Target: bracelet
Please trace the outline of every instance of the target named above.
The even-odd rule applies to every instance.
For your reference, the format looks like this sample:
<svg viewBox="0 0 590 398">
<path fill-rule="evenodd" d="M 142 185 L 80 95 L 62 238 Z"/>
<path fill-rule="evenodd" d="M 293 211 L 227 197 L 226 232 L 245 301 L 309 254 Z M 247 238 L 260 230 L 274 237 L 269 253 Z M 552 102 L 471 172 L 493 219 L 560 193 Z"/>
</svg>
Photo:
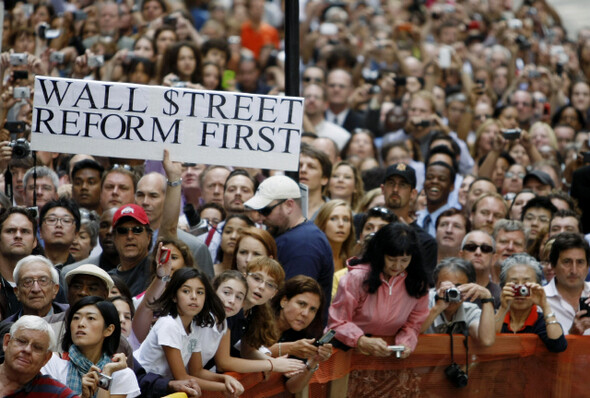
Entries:
<svg viewBox="0 0 590 398">
<path fill-rule="evenodd" d="M 306 369 L 311 372 L 313 373 L 314 372 L 318 370 L 319 368 L 319 363 L 317 364 L 312 368 L 309 364 L 310 363 L 306 362 Z"/>
<path fill-rule="evenodd" d="M 182 181 L 182 178 L 180 178 L 174 181 L 167 181 L 167 185 L 171 187 L 175 187 L 181 185 Z"/>
<path fill-rule="evenodd" d="M 269 359 L 267 359 L 271 365 L 271 367 L 269 371 L 269 372 L 273 372 L 274 368 L 273 362 Z"/>
<path fill-rule="evenodd" d="M 281 349 L 281 342 L 279 342 L 278 345 L 278 351 L 279 353 L 278 354 L 280 358 L 282 356 Z"/>
<path fill-rule="evenodd" d="M 548 314 L 544 317 L 547 318 L 556 317 L 555 313 L 553 312 Z"/>
<path fill-rule="evenodd" d="M 494 298 L 492 297 L 490 298 L 486 298 L 480 299 L 480 301 L 482 304 L 489 303 L 494 303 Z"/>
<path fill-rule="evenodd" d="M 554 320 L 546 323 L 547 325 L 554 324 L 558 324 L 560 323 L 556 320 Z"/>
</svg>

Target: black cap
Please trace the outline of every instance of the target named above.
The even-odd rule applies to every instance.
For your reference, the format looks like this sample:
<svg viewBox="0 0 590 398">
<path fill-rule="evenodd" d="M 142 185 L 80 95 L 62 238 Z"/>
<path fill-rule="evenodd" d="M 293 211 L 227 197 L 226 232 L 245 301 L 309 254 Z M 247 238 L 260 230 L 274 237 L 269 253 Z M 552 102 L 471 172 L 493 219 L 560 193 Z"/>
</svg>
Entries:
<svg viewBox="0 0 590 398">
<path fill-rule="evenodd" d="M 404 163 L 397 163 L 392 165 L 387 168 L 385 173 L 384 182 L 392 176 L 398 175 L 405 179 L 411 185 L 413 190 L 416 186 L 416 174 L 414 169 Z"/>
<path fill-rule="evenodd" d="M 545 185 L 550 185 L 552 189 L 553 187 L 554 189 L 554 182 L 550 176 L 546 172 L 539 170 L 533 170 L 529 172 L 528 172 L 524 178 L 523 182 L 523 186 L 530 178 L 535 178 Z"/>
</svg>

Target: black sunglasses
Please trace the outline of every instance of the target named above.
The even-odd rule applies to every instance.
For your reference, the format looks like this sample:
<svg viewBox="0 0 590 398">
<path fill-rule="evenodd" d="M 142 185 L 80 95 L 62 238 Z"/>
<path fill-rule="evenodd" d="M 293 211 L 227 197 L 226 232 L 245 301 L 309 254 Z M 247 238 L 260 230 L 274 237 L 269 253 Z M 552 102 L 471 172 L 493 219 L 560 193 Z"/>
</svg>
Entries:
<svg viewBox="0 0 590 398">
<path fill-rule="evenodd" d="M 257 212 L 261 215 L 265 217 L 269 216 L 275 208 L 285 202 L 288 199 L 284 199 L 272 206 L 268 206 L 258 210 Z"/>
<path fill-rule="evenodd" d="M 463 246 L 463 250 L 470 252 L 474 252 L 479 248 L 480 248 L 482 253 L 484 253 L 488 254 L 493 252 L 493 247 L 489 245 L 486 244 L 478 245 L 474 243 L 468 243 Z"/>
<path fill-rule="evenodd" d="M 144 226 L 140 226 L 126 227 L 118 226 L 120 227 L 116 227 L 116 230 L 117 234 L 126 235 L 131 231 L 133 234 L 138 235 L 142 233 L 145 229 L 145 227 Z"/>
<path fill-rule="evenodd" d="M 304 82 L 307 83 L 311 82 L 318 83 L 318 84 L 322 83 L 323 79 L 318 77 L 310 77 L 304 76 L 303 79 Z"/>
</svg>

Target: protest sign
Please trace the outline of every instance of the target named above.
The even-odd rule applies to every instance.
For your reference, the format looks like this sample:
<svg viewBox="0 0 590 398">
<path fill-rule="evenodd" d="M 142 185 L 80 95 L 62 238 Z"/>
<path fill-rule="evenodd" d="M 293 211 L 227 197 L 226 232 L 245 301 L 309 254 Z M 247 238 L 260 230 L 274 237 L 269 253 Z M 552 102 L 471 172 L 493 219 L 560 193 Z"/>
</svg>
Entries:
<svg viewBox="0 0 590 398">
<path fill-rule="evenodd" d="M 303 117 L 303 98 L 201 90 L 47 77 L 37 76 L 35 86 L 31 149 L 67 153 L 83 153 L 101 156 L 161 160 L 163 147 L 169 149 L 173 160 L 185 162 L 286 170 L 297 170 Z"/>
</svg>

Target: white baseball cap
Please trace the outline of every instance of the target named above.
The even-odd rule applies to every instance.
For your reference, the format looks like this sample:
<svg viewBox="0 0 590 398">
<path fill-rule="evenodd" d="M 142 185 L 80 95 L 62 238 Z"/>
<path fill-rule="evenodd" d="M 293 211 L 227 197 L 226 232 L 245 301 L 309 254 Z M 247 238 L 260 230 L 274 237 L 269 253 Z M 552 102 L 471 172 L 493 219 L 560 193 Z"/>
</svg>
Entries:
<svg viewBox="0 0 590 398">
<path fill-rule="evenodd" d="M 244 203 L 245 207 L 257 210 L 267 207 L 273 200 L 290 199 L 296 199 L 301 197 L 301 193 L 298 184 L 292 179 L 286 176 L 280 175 L 276 175 L 268 178 L 261 183 L 258 188 L 255 195 L 250 199 Z"/>
</svg>

